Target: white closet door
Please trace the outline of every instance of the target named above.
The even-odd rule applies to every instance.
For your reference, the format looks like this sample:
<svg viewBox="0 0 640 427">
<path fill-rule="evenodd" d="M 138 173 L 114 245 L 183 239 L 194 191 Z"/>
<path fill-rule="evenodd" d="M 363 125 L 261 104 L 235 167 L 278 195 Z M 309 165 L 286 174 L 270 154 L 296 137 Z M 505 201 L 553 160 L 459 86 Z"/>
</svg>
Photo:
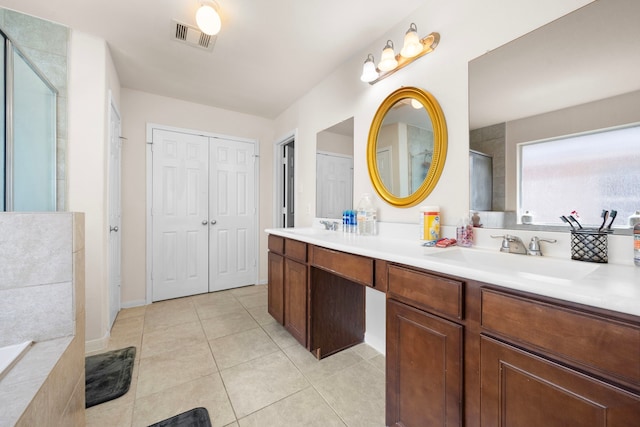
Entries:
<svg viewBox="0 0 640 427">
<path fill-rule="evenodd" d="M 158 129 L 154 129 L 152 150 L 153 162 L 153 199 L 152 218 L 153 240 L 153 257 L 152 276 L 153 282 L 152 299 L 155 301 L 208 292 L 208 233 L 209 228 L 208 207 L 208 176 L 209 138 L 201 136 Z"/>
<path fill-rule="evenodd" d="M 216 138 L 212 138 L 210 157 L 210 201 L 209 205 L 210 217 L 209 277 L 209 291 L 213 291 L 255 284 L 257 265 L 256 232 L 255 179 L 255 144 Z"/>
</svg>

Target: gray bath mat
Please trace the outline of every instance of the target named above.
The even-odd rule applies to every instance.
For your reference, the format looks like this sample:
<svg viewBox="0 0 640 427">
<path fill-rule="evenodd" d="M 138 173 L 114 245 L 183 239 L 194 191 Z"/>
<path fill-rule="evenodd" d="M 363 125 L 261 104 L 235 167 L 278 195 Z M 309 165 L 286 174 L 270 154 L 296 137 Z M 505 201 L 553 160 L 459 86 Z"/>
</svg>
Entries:
<svg viewBox="0 0 640 427">
<path fill-rule="evenodd" d="M 207 409 L 202 407 L 198 407 L 170 418 L 149 426 L 150 427 L 212 427 Z"/>
<path fill-rule="evenodd" d="M 85 384 L 86 408 L 115 399 L 123 395 L 129 390 L 135 358 L 136 350 L 135 346 L 112 351 L 92 356 L 85 357 Z"/>
</svg>

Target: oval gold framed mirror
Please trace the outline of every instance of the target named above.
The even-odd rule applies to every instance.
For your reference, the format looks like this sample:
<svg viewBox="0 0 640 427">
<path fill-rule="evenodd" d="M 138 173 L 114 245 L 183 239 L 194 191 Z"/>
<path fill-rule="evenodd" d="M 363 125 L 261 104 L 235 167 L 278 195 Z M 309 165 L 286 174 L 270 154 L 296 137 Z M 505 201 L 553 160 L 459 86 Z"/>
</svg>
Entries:
<svg viewBox="0 0 640 427">
<path fill-rule="evenodd" d="M 408 207 L 415 206 L 427 197 L 435 187 L 441 175 L 445 162 L 447 150 L 447 127 L 442 110 L 436 99 L 428 92 L 415 87 L 403 87 L 391 93 L 380 105 L 373 119 L 368 137 L 367 152 L 367 165 L 371 181 L 377 193 L 389 204 L 399 207 Z"/>
</svg>

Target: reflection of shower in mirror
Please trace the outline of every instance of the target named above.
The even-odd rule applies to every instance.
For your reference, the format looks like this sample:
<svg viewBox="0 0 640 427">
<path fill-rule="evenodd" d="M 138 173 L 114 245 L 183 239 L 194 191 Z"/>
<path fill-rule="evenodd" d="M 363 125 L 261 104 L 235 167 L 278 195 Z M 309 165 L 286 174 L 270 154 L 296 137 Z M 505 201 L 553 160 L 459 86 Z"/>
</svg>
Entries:
<svg viewBox="0 0 640 427">
<path fill-rule="evenodd" d="M 469 153 L 470 177 L 470 209 L 473 211 L 488 211 L 492 210 L 492 196 L 493 188 L 492 184 L 493 176 L 493 160 L 491 156 L 471 149 Z"/>
</svg>

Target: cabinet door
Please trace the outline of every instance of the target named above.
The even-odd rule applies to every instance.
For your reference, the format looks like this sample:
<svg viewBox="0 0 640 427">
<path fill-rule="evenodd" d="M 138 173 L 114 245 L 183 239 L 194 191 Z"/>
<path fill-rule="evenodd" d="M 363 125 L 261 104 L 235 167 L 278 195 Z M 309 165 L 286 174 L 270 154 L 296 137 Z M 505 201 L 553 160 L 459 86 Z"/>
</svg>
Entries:
<svg viewBox="0 0 640 427">
<path fill-rule="evenodd" d="M 284 324 L 284 257 L 273 252 L 268 252 L 268 311 L 280 324 Z"/>
<path fill-rule="evenodd" d="M 481 341 L 481 380 L 482 384 L 481 407 L 481 426 L 531 427 L 538 426 L 552 427 L 579 426 L 619 427 L 637 425 L 640 419 L 640 397 L 601 381 L 498 341 L 482 336 Z"/>
<path fill-rule="evenodd" d="M 284 263 L 284 327 L 304 346 L 306 346 L 307 332 L 307 265 L 285 258 Z"/>
<path fill-rule="evenodd" d="M 387 302 L 387 336 L 386 365 L 387 381 L 386 404 L 386 424 L 392 426 L 462 426 L 462 350 L 463 330 L 462 326 L 390 299 Z"/>
</svg>

